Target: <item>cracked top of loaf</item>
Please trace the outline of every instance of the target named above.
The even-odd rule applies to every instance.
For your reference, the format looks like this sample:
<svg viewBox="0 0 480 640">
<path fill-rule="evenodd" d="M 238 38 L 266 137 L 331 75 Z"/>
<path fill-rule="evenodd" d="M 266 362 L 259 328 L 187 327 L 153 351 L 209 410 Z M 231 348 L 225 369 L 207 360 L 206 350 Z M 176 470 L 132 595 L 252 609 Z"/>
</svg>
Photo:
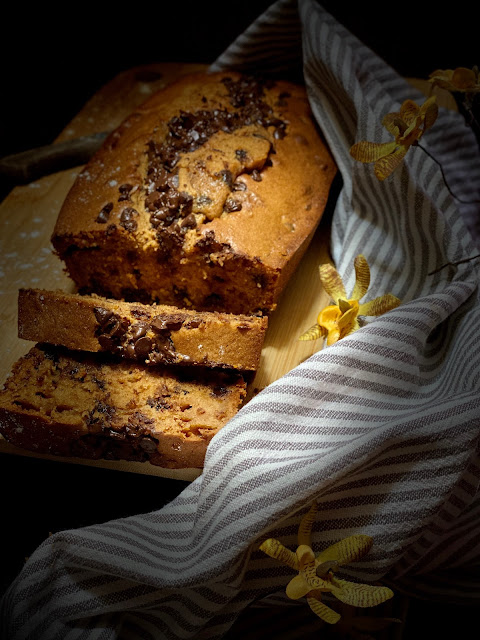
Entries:
<svg viewBox="0 0 480 640">
<path fill-rule="evenodd" d="M 122 123 L 78 176 L 60 212 L 51 241 L 80 290 L 130 300 L 153 301 L 200 309 L 244 313 L 269 312 L 296 266 L 323 213 L 336 168 L 330 154 L 314 123 L 304 88 L 282 81 L 261 80 L 231 72 L 189 75 L 151 97 Z"/>
</svg>

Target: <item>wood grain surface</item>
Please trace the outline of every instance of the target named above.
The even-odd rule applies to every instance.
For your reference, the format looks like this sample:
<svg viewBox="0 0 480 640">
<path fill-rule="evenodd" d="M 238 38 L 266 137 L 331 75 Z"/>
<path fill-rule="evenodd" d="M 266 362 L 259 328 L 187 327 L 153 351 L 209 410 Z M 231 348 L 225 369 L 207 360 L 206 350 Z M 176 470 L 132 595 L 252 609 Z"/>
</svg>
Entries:
<svg viewBox="0 0 480 640">
<path fill-rule="evenodd" d="M 75 168 L 46 176 L 30 184 L 14 188 L 0 206 L 0 315 L 2 331 L 0 338 L 0 385 L 4 382 L 16 360 L 27 352 L 34 344 L 17 338 L 17 298 L 19 288 L 27 287 L 75 291 L 74 285 L 63 270 L 63 265 L 53 252 L 50 239 L 60 207 L 81 168 Z M 249 398 L 296 366 L 322 347 L 321 341 L 300 342 L 297 337 L 315 323 L 319 309 L 329 302 L 318 278 L 318 265 L 328 260 L 329 232 L 327 216 L 325 216 L 312 241 L 309 248 L 270 319 L 259 370 L 249 386 Z M 205 69 L 205 65 L 168 63 L 150 65 L 129 70 L 116 77 L 89 100 L 81 111 L 58 136 L 57 142 L 116 128 L 126 116 L 153 93 L 181 75 Z M 196 469 L 173 470 L 163 469 L 147 463 L 116 462 L 58 458 L 24 451 L 12 446 L 0 437 L 0 452 L 102 467 L 184 480 L 190 480 L 198 476 L 200 471 Z"/>
</svg>

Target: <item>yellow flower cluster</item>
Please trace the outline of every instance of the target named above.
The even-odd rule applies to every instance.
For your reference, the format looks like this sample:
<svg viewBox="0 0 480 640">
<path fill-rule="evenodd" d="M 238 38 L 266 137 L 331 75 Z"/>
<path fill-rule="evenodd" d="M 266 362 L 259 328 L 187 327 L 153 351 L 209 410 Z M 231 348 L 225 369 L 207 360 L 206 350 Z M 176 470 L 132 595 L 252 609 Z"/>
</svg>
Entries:
<svg viewBox="0 0 480 640">
<path fill-rule="evenodd" d="M 300 522 L 297 539 L 298 545 L 294 553 L 276 539 L 270 538 L 261 543 L 260 549 L 269 556 L 282 562 L 299 573 L 291 579 L 286 588 L 287 597 L 295 600 L 305 596 L 309 606 L 316 615 L 329 624 L 336 624 L 341 616 L 322 601 L 322 594 L 330 593 L 342 602 L 359 608 L 377 606 L 394 596 L 393 592 L 388 587 L 350 582 L 335 577 L 334 572 L 338 567 L 357 561 L 367 553 L 373 544 L 372 538 L 365 535 L 352 535 L 316 554 L 312 551 L 311 530 L 318 508 L 316 501 Z"/>
<path fill-rule="evenodd" d="M 478 66 L 471 69 L 463 67 L 459 67 L 455 69 L 437 70 L 431 73 L 429 77 L 429 81 L 432 85 L 445 89 L 451 92 L 472 93 L 480 93 L 480 83 Z"/>
<path fill-rule="evenodd" d="M 433 125 L 438 115 L 438 109 L 435 96 L 431 96 L 420 107 L 412 100 L 405 100 L 398 111 L 386 114 L 381 123 L 394 137 L 394 141 L 383 143 L 361 141 L 353 145 L 350 149 L 350 154 L 354 159 L 363 163 L 374 163 L 374 174 L 381 181 L 385 180 L 399 166 L 410 147 L 416 145 L 427 129 Z"/>
<path fill-rule="evenodd" d="M 378 316 L 400 305 L 400 300 L 392 294 L 385 294 L 365 303 L 361 303 L 362 298 L 366 295 L 370 282 L 370 268 L 364 255 L 358 255 L 355 259 L 354 264 L 356 279 L 351 298 L 347 297 L 344 284 L 337 270 L 330 264 L 324 264 L 319 267 L 320 279 L 325 291 L 333 300 L 334 304 L 326 307 L 320 312 L 317 318 L 317 323 L 300 336 L 299 340 L 314 340 L 322 337 L 327 339 L 327 347 L 360 328 L 358 316 Z"/>
</svg>

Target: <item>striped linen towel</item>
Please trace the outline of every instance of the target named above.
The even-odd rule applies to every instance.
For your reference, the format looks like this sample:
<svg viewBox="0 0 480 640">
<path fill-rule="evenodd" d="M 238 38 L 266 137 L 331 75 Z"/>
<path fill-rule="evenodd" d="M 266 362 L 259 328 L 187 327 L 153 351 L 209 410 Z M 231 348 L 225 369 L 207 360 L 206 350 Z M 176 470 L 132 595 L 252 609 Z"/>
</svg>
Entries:
<svg viewBox="0 0 480 640">
<path fill-rule="evenodd" d="M 382 115 L 397 109 L 405 98 L 425 99 L 313 0 L 279 0 L 257 19 L 218 59 L 211 69 L 234 68 L 294 77 L 303 72 L 313 111 L 339 166 L 342 184 L 333 216 L 331 246 L 335 263 L 349 292 L 354 283 L 353 258 L 364 253 L 372 271 L 371 291 L 395 293 L 403 304 L 307 360 L 252 399 L 210 443 L 203 474 L 161 510 L 53 535 L 37 549 L 2 599 L 3 638 L 41 640 L 199 638 L 221 638 L 248 605 L 283 591 L 293 572 L 258 549 L 267 536 L 276 538 L 294 549 L 299 521 L 314 499 L 320 507 L 313 528 L 313 548 L 319 550 L 353 533 L 369 534 L 375 541 L 370 553 L 337 574 L 346 579 L 369 583 L 379 581 L 414 595 L 431 594 L 463 604 L 478 600 L 480 500 L 479 495 L 480 371 L 479 298 L 478 221 L 480 163 L 477 144 L 458 113 L 440 110 L 439 118 L 388 181 L 378 182 L 370 166 L 353 161 L 348 150 L 358 140 L 383 140 Z"/>
</svg>

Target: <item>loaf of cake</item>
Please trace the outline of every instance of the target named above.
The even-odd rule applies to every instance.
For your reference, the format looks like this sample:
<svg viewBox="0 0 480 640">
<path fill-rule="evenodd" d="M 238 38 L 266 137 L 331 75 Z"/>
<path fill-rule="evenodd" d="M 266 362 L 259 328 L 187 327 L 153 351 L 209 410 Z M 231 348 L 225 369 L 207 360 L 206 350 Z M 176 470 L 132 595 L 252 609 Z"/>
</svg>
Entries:
<svg viewBox="0 0 480 640">
<path fill-rule="evenodd" d="M 199 376 L 193 376 L 192 367 L 152 367 L 117 359 L 110 355 L 68 351 L 54 346 L 36 345 L 16 363 L 0 394 L 0 432 L 11 444 L 39 453 L 81 458 L 144 461 L 166 468 L 202 468 L 208 442 L 237 412 L 245 397 L 246 385 L 242 375 L 230 371 L 206 370 Z"/>
<path fill-rule="evenodd" d="M 186 76 L 148 99 L 114 131 L 76 179 L 60 211 L 51 239 L 54 247 L 80 292 L 137 302 L 166 304 L 203 311 L 218 311 L 236 314 L 268 314 L 276 307 L 279 296 L 306 249 L 321 218 L 336 169 L 326 145 L 315 124 L 304 88 L 282 81 L 263 80 L 230 72 L 218 72 Z"/>
<path fill-rule="evenodd" d="M 268 321 L 266 316 L 262 317 L 211 312 L 200 312 L 163 305 L 146 305 L 103 298 L 95 295 L 80 295 L 66 292 L 35 289 L 20 289 L 18 297 L 18 334 L 20 338 L 31 341 L 63 346 L 69 349 L 96 352 L 107 351 L 122 357 L 149 365 L 181 365 L 237 369 L 241 371 L 257 371 Z"/>
</svg>

